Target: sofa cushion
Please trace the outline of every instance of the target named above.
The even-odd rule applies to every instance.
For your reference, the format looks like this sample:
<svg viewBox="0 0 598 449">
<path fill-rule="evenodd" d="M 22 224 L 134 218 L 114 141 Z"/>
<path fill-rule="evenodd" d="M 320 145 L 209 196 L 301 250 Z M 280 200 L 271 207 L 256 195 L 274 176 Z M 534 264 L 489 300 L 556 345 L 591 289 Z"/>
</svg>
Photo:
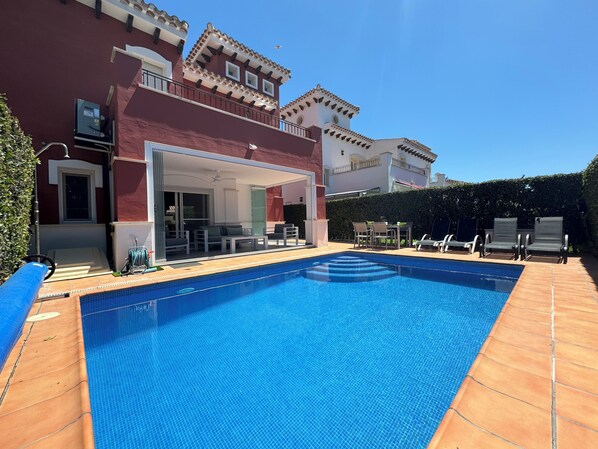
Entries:
<svg viewBox="0 0 598 449">
<path fill-rule="evenodd" d="M 165 246 L 167 247 L 178 246 L 187 245 L 188 242 L 186 238 L 166 238 L 166 242 Z"/>
<path fill-rule="evenodd" d="M 219 236 L 221 235 L 221 227 L 219 226 L 206 226 L 201 229 L 207 229 L 209 238 L 210 237 Z"/>
<path fill-rule="evenodd" d="M 241 226 L 227 226 L 226 228 L 225 226 L 226 234 L 226 235 L 231 236 L 242 236 L 243 234 L 243 230 Z"/>
</svg>

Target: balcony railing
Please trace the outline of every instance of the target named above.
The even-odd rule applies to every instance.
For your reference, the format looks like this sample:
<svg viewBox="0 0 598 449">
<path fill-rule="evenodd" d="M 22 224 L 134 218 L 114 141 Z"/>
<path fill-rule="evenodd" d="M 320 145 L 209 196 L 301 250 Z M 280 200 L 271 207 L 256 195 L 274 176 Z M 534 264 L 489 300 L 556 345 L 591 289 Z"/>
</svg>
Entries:
<svg viewBox="0 0 598 449">
<path fill-rule="evenodd" d="M 166 92 L 172 95 L 188 100 L 208 106 L 276 128 L 287 133 L 307 138 L 311 138 L 311 134 L 308 129 L 283 120 L 269 113 L 257 110 L 221 96 L 213 94 L 192 86 L 177 82 L 150 71 L 142 69 L 142 83 L 147 86 L 160 91 Z"/>
<path fill-rule="evenodd" d="M 332 174 L 338 174 L 353 171 L 359 170 L 376 166 L 380 166 L 380 158 L 374 158 L 364 161 L 353 162 L 350 164 L 343 166 L 337 167 L 332 169 Z"/>
<path fill-rule="evenodd" d="M 403 168 L 409 171 L 425 176 L 425 170 L 418 167 L 412 166 L 412 165 L 400 160 L 393 158 L 392 160 L 392 164 L 393 166 Z"/>
</svg>

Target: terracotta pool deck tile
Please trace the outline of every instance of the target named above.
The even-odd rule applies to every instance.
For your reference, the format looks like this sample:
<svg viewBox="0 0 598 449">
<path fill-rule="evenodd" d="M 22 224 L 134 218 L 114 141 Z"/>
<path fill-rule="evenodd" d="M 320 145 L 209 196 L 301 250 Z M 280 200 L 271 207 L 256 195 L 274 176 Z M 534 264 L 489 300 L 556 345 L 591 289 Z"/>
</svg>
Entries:
<svg viewBox="0 0 598 449">
<path fill-rule="evenodd" d="M 551 334 L 551 327 L 549 323 L 540 323 L 540 322 L 523 319 L 518 318 L 509 313 L 505 313 L 500 322 L 502 326 L 506 326 L 507 328 L 524 332 L 527 332 L 550 338 Z"/>
<path fill-rule="evenodd" d="M 558 341 L 567 342 L 571 343 L 591 349 L 598 350 L 598 335 L 591 333 L 586 332 L 582 330 L 577 330 L 574 326 L 565 328 L 561 327 L 555 327 L 555 340 Z"/>
<path fill-rule="evenodd" d="M 554 320 L 556 328 L 568 328 L 593 334 L 598 336 L 598 323 L 579 318 L 567 317 L 559 316 L 555 316 L 555 320 Z"/>
<path fill-rule="evenodd" d="M 590 449 L 598 447 L 598 432 L 583 426 L 578 425 L 558 416 L 556 433 L 557 449 Z"/>
<path fill-rule="evenodd" d="M 512 449 L 521 447 L 501 438 L 473 424 L 465 419 L 453 410 L 448 410 L 435 435 L 428 446 L 428 449 L 478 449 L 482 448 L 487 449 Z"/>
<path fill-rule="evenodd" d="M 583 366 L 560 359 L 556 359 L 555 363 L 556 373 L 556 382 L 577 389 L 596 395 L 598 395 L 598 370 L 597 370 Z"/>
<path fill-rule="evenodd" d="M 90 416 L 88 413 L 71 424 L 62 429 L 57 432 L 47 436 L 30 445 L 27 445 L 27 449 L 44 449 L 73 448 L 73 442 L 77 440 L 83 432 L 83 428 L 86 423 L 86 421 L 82 418 Z M 92 446 L 88 446 L 84 449 L 91 449 Z M 83 449 L 85 446 L 78 446 Z"/>
<path fill-rule="evenodd" d="M 557 415 L 562 416 L 570 421 L 579 423 L 598 432 L 598 395 L 589 394 L 583 391 L 562 385 L 557 383 L 555 391 L 556 397 L 556 409 Z"/>
<path fill-rule="evenodd" d="M 506 316 L 517 318 L 521 320 L 549 325 L 551 324 L 551 317 L 550 313 L 544 313 L 526 309 L 518 308 L 514 307 L 509 304 L 507 304 L 503 310 Z"/>
<path fill-rule="evenodd" d="M 556 358 L 561 359 L 596 370 L 598 370 L 598 351 L 581 346 L 561 341 L 555 341 L 555 354 Z"/>
<path fill-rule="evenodd" d="M 11 413 L 0 415 L 0 427 L 3 431 L 2 440 L 3 448 L 16 448 L 38 440 L 61 430 L 78 419 L 84 413 L 90 410 L 81 410 L 81 403 L 80 392 L 78 388 L 74 388 L 58 396 Z"/>
<path fill-rule="evenodd" d="M 32 359 L 24 358 L 19 364 L 11 381 L 11 383 L 34 379 L 41 376 L 57 371 L 59 371 L 79 362 L 79 349 L 76 345 L 63 351 L 55 353 L 48 357 L 43 357 L 43 351 L 40 352 L 40 356 Z"/>
<path fill-rule="evenodd" d="M 515 346 L 531 350 L 540 353 L 550 353 L 551 347 L 551 340 L 549 336 L 545 336 L 523 330 L 517 330 L 502 325 L 500 326 L 496 326 L 490 335 L 493 339 Z"/>
<path fill-rule="evenodd" d="M 483 354 L 493 360 L 505 365 L 543 377 L 547 378 L 551 378 L 551 359 L 550 354 L 546 353 L 545 354 L 510 345 L 494 339 L 490 337 L 488 343 L 484 349 Z"/>
<path fill-rule="evenodd" d="M 508 441 L 529 449 L 546 449 L 550 447 L 551 441 L 551 413 L 517 399 L 505 395 L 482 385 L 467 376 L 451 407 L 467 420 L 477 426 Z"/>
<path fill-rule="evenodd" d="M 555 323 L 560 319 L 576 319 L 590 323 L 598 324 L 598 305 L 596 309 L 597 313 L 593 313 L 586 311 L 580 311 L 559 305 L 555 305 Z"/>
<path fill-rule="evenodd" d="M 531 301 L 524 300 L 516 298 L 509 301 L 509 305 L 516 308 L 520 308 L 525 310 L 529 310 L 542 313 L 551 313 L 552 308 L 549 303 L 542 303 Z"/>
<path fill-rule="evenodd" d="M 565 311 L 572 311 L 580 313 L 584 313 L 593 314 L 588 318 L 594 318 L 594 315 L 598 314 L 598 305 L 595 306 L 591 305 L 582 305 L 569 303 L 565 301 L 556 301 L 555 304 L 555 311 L 557 310 L 562 312 Z"/>
<path fill-rule="evenodd" d="M 10 413 L 19 409 L 24 408 L 62 394 L 78 386 L 81 382 L 79 364 L 75 363 L 63 369 L 44 374 L 38 377 L 26 380 L 20 380 L 12 381 L 2 404 L 0 411 L 0 415 Z"/>
<path fill-rule="evenodd" d="M 485 386 L 550 412 L 551 410 L 551 379 L 540 376 L 502 364 L 482 355 L 470 371 L 469 375 L 477 381 Z"/>
</svg>

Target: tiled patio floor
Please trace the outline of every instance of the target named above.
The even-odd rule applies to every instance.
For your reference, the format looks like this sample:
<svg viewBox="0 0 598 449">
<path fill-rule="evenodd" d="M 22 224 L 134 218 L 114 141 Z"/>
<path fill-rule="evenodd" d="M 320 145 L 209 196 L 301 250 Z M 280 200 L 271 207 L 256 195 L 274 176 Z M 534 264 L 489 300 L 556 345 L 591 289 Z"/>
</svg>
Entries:
<svg viewBox="0 0 598 449">
<path fill-rule="evenodd" d="M 568 265 L 539 262 L 524 262 L 526 268 L 429 446 L 435 449 L 487 449 L 496 448 L 589 449 L 598 447 L 598 260 L 590 258 L 571 258 Z M 26 325 L 23 334 L 0 375 L 0 448 L 93 448 L 93 441 L 78 296 L 99 287 L 113 289 L 234 269 L 312 256 L 350 249 L 351 245 L 331 244 L 326 248 L 316 248 L 207 261 L 178 268 L 166 267 L 164 271 L 126 278 L 105 276 L 44 284 L 41 297 L 70 291 L 71 298 L 49 299 L 35 304 L 31 314 L 54 311 L 62 313 L 59 317 Z M 386 253 L 479 261 L 476 255 L 417 253 L 409 248 Z"/>
</svg>

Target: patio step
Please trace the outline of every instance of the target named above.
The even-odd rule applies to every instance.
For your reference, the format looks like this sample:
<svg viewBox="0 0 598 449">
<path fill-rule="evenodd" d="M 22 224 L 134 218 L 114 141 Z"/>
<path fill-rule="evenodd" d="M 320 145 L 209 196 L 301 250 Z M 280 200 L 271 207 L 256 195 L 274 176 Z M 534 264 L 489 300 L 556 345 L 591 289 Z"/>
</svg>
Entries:
<svg viewBox="0 0 598 449">
<path fill-rule="evenodd" d="M 88 247 L 86 248 L 74 248 L 50 250 L 47 255 L 54 260 L 56 264 L 56 270 L 54 274 L 48 281 L 48 282 L 92 276 L 111 273 L 112 272 L 110 268 L 104 252 L 100 249 L 95 247 Z"/>
</svg>

